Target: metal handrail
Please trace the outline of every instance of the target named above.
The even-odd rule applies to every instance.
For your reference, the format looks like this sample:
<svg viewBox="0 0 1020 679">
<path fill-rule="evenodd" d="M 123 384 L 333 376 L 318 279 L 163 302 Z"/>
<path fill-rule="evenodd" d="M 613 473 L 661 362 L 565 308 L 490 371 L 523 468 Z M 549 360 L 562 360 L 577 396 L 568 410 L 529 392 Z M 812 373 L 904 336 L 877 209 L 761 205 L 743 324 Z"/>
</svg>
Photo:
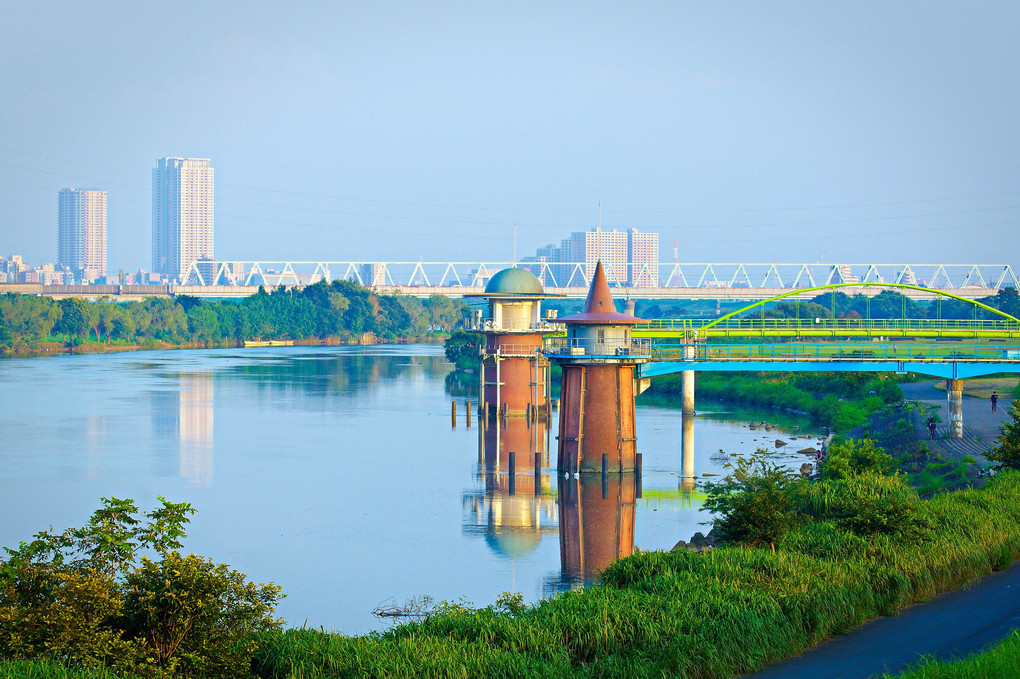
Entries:
<svg viewBox="0 0 1020 679">
<path fill-rule="evenodd" d="M 588 356 L 608 356 L 637 355 L 646 356 L 651 355 L 653 348 L 651 340 L 638 338 L 622 339 L 609 338 L 604 340 L 571 338 L 546 338 L 543 351 L 548 355 L 573 356 L 581 355 Z"/>
<path fill-rule="evenodd" d="M 783 343 L 779 344 L 683 344 L 669 345 L 657 344 L 652 347 L 651 357 L 653 361 L 820 361 L 847 361 L 978 362 L 1020 362 L 1020 346 L 960 345 L 933 344 L 921 345 L 887 345 L 852 343 L 827 343 L 805 344 Z"/>
</svg>

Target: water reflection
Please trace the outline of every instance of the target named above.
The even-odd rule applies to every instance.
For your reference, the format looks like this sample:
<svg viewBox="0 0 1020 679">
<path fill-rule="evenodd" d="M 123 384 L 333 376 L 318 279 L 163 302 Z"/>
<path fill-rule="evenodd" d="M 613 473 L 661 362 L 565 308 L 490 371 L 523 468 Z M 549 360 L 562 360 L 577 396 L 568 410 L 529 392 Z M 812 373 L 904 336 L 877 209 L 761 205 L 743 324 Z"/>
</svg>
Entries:
<svg viewBox="0 0 1020 679">
<path fill-rule="evenodd" d="M 442 355 L 414 355 L 383 353 L 374 353 L 369 349 L 360 348 L 360 354 L 342 350 L 335 353 L 319 352 L 293 355 L 275 353 L 247 354 L 253 358 L 222 372 L 224 379 L 241 378 L 249 381 L 259 390 L 288 393 L 299 390 L 311 396 L 334 395 L 352 395 L 369 389 L 381 382 L 395 384 L 411 382 L 421 383 L 447 375 L 451 366 Z"/>
<path fill-rule="evenodd" d="M 695 459 L 694 436 L 694 416 L 689 414 L 681 414 L 681 471 L 679 488 L 684 491 L 689 492 L 695 488 Z"/>
<path fill-rule="evenodd" d="M 583 474 L 578 478 L 560 479 L 558 503 L 560 519 L 561 581 L 563 586 L 588 583 L 598 577 L 602 570 L 618 559 L 630 555 L 634 550 L 637 478 L 634 473 L 605 475 Z"/>
<path fill-rule="evenodd" d="M 165 454 L 176 457 L 176 473 L 191 484 L 200 487 L 211 487 L 213 478 L 214 383 L 212 374 L 207 372 L 177 374 L 175 390 L 159 391 L 151 393 L 151 424 L 153 438 L 168 444 L 164 449 Z M 169 473 L 171 465 L 170 459 L 157 460 L 157 465 L 164 474 Z"/>
<path fill-rule="evenodd" d="M 464 495 L 464 533 L 471 535 L 481 535 L 497 555 L 508 558 L 519 557 L 536 550 L 543 536 L 556 532 L 557 508 L 551 485 L 551 475 L 545 471 L 549 464 L 549 429 L 547 423 L 521 417 L 501 418 L 479 427 L 479 457 L 476 477 L 482 488 Z"/>
</svg>

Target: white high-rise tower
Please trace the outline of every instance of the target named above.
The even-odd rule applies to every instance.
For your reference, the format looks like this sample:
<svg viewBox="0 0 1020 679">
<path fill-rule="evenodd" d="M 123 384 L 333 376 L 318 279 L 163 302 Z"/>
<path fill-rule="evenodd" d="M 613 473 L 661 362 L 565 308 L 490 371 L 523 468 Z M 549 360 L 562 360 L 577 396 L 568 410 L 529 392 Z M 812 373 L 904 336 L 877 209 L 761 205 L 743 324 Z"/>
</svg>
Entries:
<svg viewBox="0 0 1020 679">
<path fill-rule="evenodd" d="M 167 157 L 158 159 L 152 177 L 152 271 L 181 282 L 193 262 L 213 259 L 213 170 L 208 159 Z"/>
<path fill-rule="evenodd" d="M 89 282 L 107 275 L 107 196 L 106 191 L 68 188 L 60 191 L 58 197 L 58 260 L 61 265 L 69 268 L 80 281 Z"/>
</svg>

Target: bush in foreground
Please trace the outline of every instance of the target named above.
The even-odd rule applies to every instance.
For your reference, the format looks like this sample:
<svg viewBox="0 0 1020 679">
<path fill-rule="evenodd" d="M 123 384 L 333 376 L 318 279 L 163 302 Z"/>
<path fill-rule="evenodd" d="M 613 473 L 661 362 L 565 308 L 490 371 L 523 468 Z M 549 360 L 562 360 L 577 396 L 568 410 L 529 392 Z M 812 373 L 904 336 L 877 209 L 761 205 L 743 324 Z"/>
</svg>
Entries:
<svg viewBox="0 0 1020 679">
<path fill-rule="evenodd" d="M 15 549 L 5 549 L 8 558 L 0 560 L 0 657 L 10 660 L 55 661 L 65 666 L 86 669 L 103 668 L 122 674 L 221 677 L 251 677 L 250 665 L 255 646 L 252 636 L 281 627 L 281 621 L 272 617 L 280 594 L 277 585 L 248 583 L 243 574 L 194 555 L 181 555 L 180 540 L 193 509 L 186 503 L 173 504 L 159 498 L 163 506 L 141 515 L 132 500 L 105 499 L 84 528 L 72 528 L 56 535 L 45 530 Z M 45 665 L 26 664 L 18 672 L 48 672 Z"/>
</svg>

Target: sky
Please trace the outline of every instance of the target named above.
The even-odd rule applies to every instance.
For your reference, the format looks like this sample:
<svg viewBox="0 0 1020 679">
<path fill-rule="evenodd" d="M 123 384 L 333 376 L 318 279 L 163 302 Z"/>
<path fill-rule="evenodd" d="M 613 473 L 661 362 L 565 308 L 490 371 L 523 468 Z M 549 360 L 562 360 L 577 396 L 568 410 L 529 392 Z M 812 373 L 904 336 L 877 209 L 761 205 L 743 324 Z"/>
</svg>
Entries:
<svg viewBox="0 0 1020 679">
<path fill-rule="evenodd" d="M 584 228 L 601 227 L 659 232 L 661 261 L 692 262 L 952 263 L 1020 265 L 1020 2 L 816 2 L 485 2 L 230 2 L 0 2 L 0 255 L 19 253 L 34 265 L 57 260 L 57 192 L 66 186 L 107 190 L 109 270 L 151 268 L 151 172 L 159 156 L 209 157 L 215 170 L 215 257 L 222 260 L 507 261 L 522 256 Z"/>
</svg>

